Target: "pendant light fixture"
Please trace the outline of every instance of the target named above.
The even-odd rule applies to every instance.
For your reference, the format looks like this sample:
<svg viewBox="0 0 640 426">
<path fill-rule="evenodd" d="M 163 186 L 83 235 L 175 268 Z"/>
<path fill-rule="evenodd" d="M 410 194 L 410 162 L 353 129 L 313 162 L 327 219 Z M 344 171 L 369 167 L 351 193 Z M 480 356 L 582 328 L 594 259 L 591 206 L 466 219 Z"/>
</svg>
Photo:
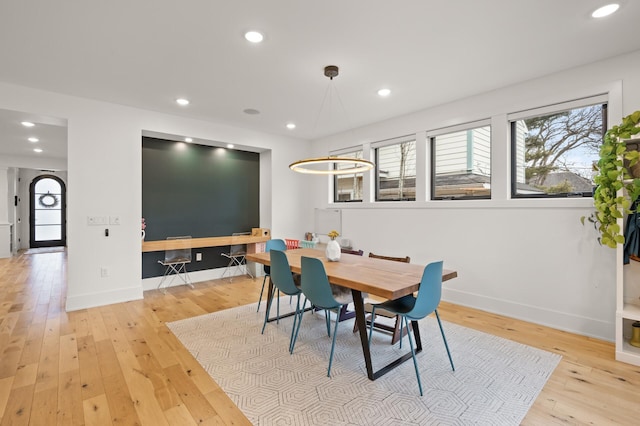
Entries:
<svg viewBox="0 0 640 426">
<path fill-rule="evenodd" d="M 375 166 L 372 162 L 367 160 L 347 157 L 328 156 L 326 157 L 310 158 L 295 162 L 289 165 L 290 169 L 296 172 L 308 174 L 333 175 L 359 173 L 370 170 Z M 332 81 L 334 77 L 338 76 L 339 72 L 339 68 L 334 65 L 329 65 L 324 68 L 324 75 Z M 338 169 L 338 165 L 343 166 Z"/>
</svg>

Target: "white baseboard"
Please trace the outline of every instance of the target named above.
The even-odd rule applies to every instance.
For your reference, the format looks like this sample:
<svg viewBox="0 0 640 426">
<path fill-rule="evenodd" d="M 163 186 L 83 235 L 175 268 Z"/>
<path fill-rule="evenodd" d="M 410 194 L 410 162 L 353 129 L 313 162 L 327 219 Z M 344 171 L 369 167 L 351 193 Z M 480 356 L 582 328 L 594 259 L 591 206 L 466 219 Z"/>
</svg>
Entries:
<svg viewBox="0 0 640 426">
<path fill-rule="evenodd" d="M 131 301 L 134 300 L 139 300 L 143 298 L 142 288 L 138 287 L 133 288 L 127 288 L 107 291 L 76 296 L 67 296 L 65 310 L 68 312 L 100 306 Z"/>
<path fill-rule="evenodd" d="M 223 278 L 224 273 L 224 278 L 244 275 L 242 270 L 236 267 L 232 268 L 230 272 L 225 274 L 226 267 L 221 268 L 211 269 L 196 271 L 188 271 L 189 277 L 192 283 L 218 279 Z M 153 277 L 142 279 L 142 291 L 156 290 L 162 278 L 162 277 Z M 184 285 L 184 283 L 179 277 L 168 277 L 163 284 L 163 287 L 168 287 Z M 248 265 L 249 270 L 254 277 L 263 277 L 263 269 L 260 264 L 256 267 L 250 263 Z"/>
<path fill-rule="evenodd" d="M 608 341 L 614 341 L 615 331 L 614 314 L 611 321 L 603 321 L 595 319 L 542 308 L 514 302 L 451 289 L 443 288 L 443 300 L 460 305 L 478 309 L 489 312 L 546 326 L 565 331 Z"/>
</svg>

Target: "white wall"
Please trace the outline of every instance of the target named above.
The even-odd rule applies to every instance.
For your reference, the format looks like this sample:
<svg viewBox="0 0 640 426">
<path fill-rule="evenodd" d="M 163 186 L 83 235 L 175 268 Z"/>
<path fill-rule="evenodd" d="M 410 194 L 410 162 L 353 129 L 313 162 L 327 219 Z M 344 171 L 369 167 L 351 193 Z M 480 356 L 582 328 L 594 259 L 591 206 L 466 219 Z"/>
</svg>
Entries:
<svg viewBox="0 0 640 426">
<path fill-rule="evenodd" d="M 431 130 L 490 118 L 492 125 L 492 200 L 429 201 L 427 180 L 429 161 L 420 161 L 417 186 L 424 188 L 424 195 L 417 194 L 417 202 L 333 204 L 329 202 L 330 179 L 319 179 L 314 183 L 316 195 L 312 204 L 320 208 L 342 208 L 343 235 L 351 240 L 356 248 L 388 255 L 409 255 L 414 263 L 424 264 L 434 259 L 444 259 L 445 267 L 457 270 L 459 277 L 445 284 L 444 299 L 454 302 L 608 340 L 614 339 L 615 295 L 615 251 L 598 245 L 594 228 L 581 225 L 579 218 L 593 211 L 591 199 L 509 200 L 509 146 L 507 114 L 602 93 L 609 93 L 609 125 L 616 124 L 622 117 L 640 108 L 640 51 L 509 87 L 372 125 L 314 142 L 314 156 L 321 156 L 345 147 L 354 147 L 354 141 L 365 144 L 415 132 L 419 140 Z M 429 148 L 422 148 L 426 156 Z"/>
<path fill-rule="evenodd" d="M 271 203 L 261 203 L 261 218 L 271 218 L 271 223 L 262 222 L 260 226 L 272 228 L 275 235 L 299 235 L 304 230 L 300 200 L 305 200 L 303 180 L 291 178 L 293 173 L 286 167 L 289 163 L 309 155 L 309 144 L 303 141 L 254 132 L 228 126 L 168 115 L 2 83 L 0 83 L 0 108 L 23 111 L 64 118 L 68 123 L 68 197 L 67 202 L 68 272 L 67 309 L 72 310 L 142 298 L 140 238 L 141 196 L 141 136 L 143 130 L 178 135 L 188 135 L 194 138 L 234 143 L 238 147 L 253 147 L 259 150 L 271 150 L 270 161 L 261 161 L 261 166 L 271 163 L 271 187 L 261 187 L 261 201 L 271 197 Z M 110 216 L 119 215 L 122 225 L 110 227 L 110 237 L 104 237 L 104 226 L 87 226 L 87 216 Z M 101 279 L 101 268 L 108 268 L 109 276 Z"/>
</svg>

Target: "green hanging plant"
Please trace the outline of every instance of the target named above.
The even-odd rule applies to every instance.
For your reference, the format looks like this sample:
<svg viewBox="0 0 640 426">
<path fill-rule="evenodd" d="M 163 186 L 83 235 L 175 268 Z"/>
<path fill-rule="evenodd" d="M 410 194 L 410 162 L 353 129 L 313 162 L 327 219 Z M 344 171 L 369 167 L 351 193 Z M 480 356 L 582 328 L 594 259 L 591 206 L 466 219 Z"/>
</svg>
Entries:
<svg viewBox="0 0 640 426">
<path fill-rule="evenodd" d="M 628 151 L 625 141 L 640 132 L 640 110 L 623 118 L 622 123 L 613 127 L 606 132 L 600 151 L 600 157 L 597 164 L 598 174 L 595 178 L 596 189 L 593 194 L 595 210 L 589 217 L 582 217 L 581 221 L 584 225 L 585 219 L 594 224 L 600 235 L 598 241 L 603 245 L 614 248 L 619 244 L 624 244 L 625 239 L 618 221 L 625 214 L 635 213 L 631 208 L 640 195 L 640 179 L 632 177 L 630 169 L 637 164 L 640 158 L 640 153 L 636 150 Z"/>
</svg>

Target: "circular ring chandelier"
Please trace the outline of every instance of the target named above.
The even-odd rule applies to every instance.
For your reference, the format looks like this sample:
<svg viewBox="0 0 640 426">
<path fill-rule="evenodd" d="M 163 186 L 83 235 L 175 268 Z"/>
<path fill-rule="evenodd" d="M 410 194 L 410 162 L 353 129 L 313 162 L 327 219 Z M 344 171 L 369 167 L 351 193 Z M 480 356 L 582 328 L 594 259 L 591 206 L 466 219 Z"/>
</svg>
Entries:
<svg viewBox="0 0 640 426">
<path fill-rule="evenodd" d="M 330 175 L 335 175 L 359 173 L 371 170 L 375 164 L 367 160 L 355 158 L 330 156 L 328 157 L 323 157 L 306 159 L 295 162 L 289 165 L 290 169 L 296 172 L 309 174 Z M 346 167 L 339 168 L 339 165 Z"/>
<path fill-rule="evenodd" d="M 292 171 L 308 174 L 325 175 L 336 175 L 360 173 L 370 170 L 374 167 L 374 163 L 367 160 L 356 158 L 332 156 L 323 157 L 304 159 L 290 164 L 289 167 Z M 330 82 L 328 89 L 331 90 L 331 81 L 339 75 L 339 68 L 334 65 L 329 65 L 324 68 L 324 75 L 329 78 Z M 324 106 L 324 99 L 320 109 L 321 112 Z"/>
</svg>

